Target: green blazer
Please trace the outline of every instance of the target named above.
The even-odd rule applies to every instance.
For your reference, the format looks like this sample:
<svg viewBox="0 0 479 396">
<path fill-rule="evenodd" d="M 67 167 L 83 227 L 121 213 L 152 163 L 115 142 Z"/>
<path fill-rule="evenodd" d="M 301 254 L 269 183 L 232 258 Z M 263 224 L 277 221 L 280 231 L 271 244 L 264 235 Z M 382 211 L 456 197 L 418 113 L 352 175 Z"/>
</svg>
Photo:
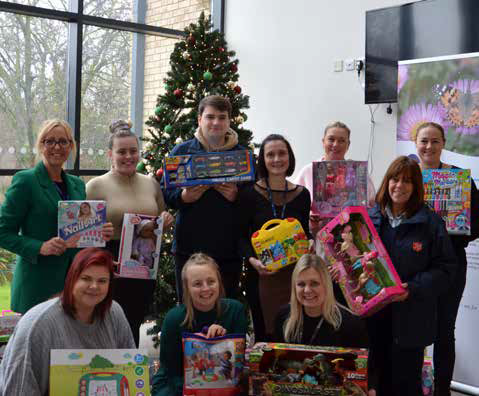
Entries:
<svg viewBox="0 0 479 396">
<path fill-rule="evenodd" d="M 58 201 L 62 199 L 54 183 L 49 176 L 43 162 L 39 162 L 34 168 L 18 172 L 14 176 L 11 184 L 6 193 L 0 214 L 0 247 L 17 254 L 17 262 L 13 276 L 11 298 L 11 309 L 16 312 L 24 313 L 33 306 L 48 299 L 53 295 L 63 290 L 65 277 L 70 264 L 78 249 L 69 249 L 61 256 L 43 256 L 39 254 L 42 243 L 58 235 L 57 222 Z M 77 177 L 62 172 L 62 177 L 66 184 L 69 200 L 86 200 L 85 186 L 83 181 Z"/>
</svg>

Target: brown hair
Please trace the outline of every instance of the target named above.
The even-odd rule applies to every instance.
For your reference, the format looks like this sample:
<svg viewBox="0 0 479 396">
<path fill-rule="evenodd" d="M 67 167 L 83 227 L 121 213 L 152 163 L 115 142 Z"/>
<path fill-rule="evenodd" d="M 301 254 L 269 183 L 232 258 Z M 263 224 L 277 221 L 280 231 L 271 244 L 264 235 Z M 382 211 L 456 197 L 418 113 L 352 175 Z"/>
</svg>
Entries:
<svg viewBox="0 0 479 396">
<path fill-rule="evenodd" d="M 219 111 L 228 113 L 228 117 L 231 118 L 232 108 L 231 104 L 228 98 L 222 96 L 216 95 L 211 95 L 203 98 L 199 103 L 198 112 L 201 117 L 206 107 L 210 106 L 214 108 Z"/>
<path fill-rule="evenodd" d="M 73 131 L 70 125 L 66 121 L 58 119 L 51 119 L 43 122 L 41 126 L 36 140 L 35 147 L 37 150 L 37 158 L 41 158 L 41 150 L 45 137 L 50 131 L 56 127 L 62 127 L 71 143 L 71 157 L 74 162 L 76 158 L 77 150 L 76 143 L 73 136 Z"/>
<path fill-rule="evenodd" d="M 348 126 L 344 123 L 340 121 L 334 121 L 326 126 L 324 131 L 324 135 L 325 137 L 329 129 L 335 128 L 339 128 L 344 129 L 347 131 L 349 141 L 351 132 Z"/>
<path fill-rule="evenodd" d="M 130 120 L 126 121 L 127 120 L 119 120 L 113 121 L 109 127 L 110 135 L 108 143 L 108 149 L 112 150 L 115 138 L 130 137 L 134 137 L 139 145 L 138 137 L 131 131 L 132 124 Z"/>
<path fill-rule="evenodd" d="M 417 142 L 417 140 L 420 130 L 429 127 L 435 128 L 440 131 L 442 139 L 445 144 L 446 141 L 445 136 L 445 132 L 443 127 L 439 124 L 434 122 L 427 122 L 420 124 L 416 131 L 415 141 Z"/>
<path fill-rule="evenodd" d="M 385 214 L 385 210 L 387 206 L 391 207 L 392 200 L 389 194 L 389 181 L 393 178 L 400 176 L 404 176 L 408 177 L 413 185 L 413 191 L 406 205 L 406 217 L 410 217 L 420 209 L 424 204 L 424 189 L 422 175 L 419 165 L 416 161 L 406 156 L 400 156 L 393 161 L 388 168 L 376 196 L 376 201 L 379 205 L 382 213 Z"/>
<path fill-rule="evenodd" d="M 279 134 L 270 134 L 263 140 L 261 144 L 257 161 L 257 165 L 256 170 L 258 174 L 259 178 L 263 178 L 267 179 L 269 175 L 268 171 L 265 164 L 265 147 L 267 143 L 274 141 L 279 141 L 283 142 L 286 146 L 288 153 L 289 165 L 286 171 L 286 176 L 290 176 L 294 173 L 295 167 L 295 157 L 292 149 L 290 144 L 285 137 Z"/>
</svg>

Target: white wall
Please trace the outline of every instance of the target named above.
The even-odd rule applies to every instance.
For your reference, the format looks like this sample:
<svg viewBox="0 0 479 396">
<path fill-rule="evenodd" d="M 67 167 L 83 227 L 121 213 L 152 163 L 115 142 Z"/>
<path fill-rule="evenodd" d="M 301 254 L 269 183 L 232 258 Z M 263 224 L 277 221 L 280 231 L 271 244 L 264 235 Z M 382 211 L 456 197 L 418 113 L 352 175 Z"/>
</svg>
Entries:
<svg viewBox="0 0 479 396">
<path fill-rule="evenodd" d="M 230 49 L 236 51 L 239 62 L 240 84 L 245 94 L 250 96 L 250 108 L 247 112 L 248 118 L 245 126 L 253 130 L 256 143 L 271 132 L 284 133 L 290 140 L 297 158 L 297 170 L 307 163 L 321 156 L 323 152 L 321 139 L 325 125 L 334 120 L 342 120 L 352 129 L 351 144 L 347 158 L 361 160 L 367 160 L 370 131 L 370 115 L 368 107 L 364 103 L 364 93 L 358 81 L 357 73 L 353 71 L 333 72 L 333 60 L 365 57 L 365 10 L 404 4 L 404 0 L 226 0 L 226 38 Z M 380 105 L 375 114 L 376 128 L 373 155 L 373 179 L 377 188 L 388 165 L 395 156 L 396 108 L 393 104 L 393 115 L 386 114 L 386 105 Z"/>
</svg>

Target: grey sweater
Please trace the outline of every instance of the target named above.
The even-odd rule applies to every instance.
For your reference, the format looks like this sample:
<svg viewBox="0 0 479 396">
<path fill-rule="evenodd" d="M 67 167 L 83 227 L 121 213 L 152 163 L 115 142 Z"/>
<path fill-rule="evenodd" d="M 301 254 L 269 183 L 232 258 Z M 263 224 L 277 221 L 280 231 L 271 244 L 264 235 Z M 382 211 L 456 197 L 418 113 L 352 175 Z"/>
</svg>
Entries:
<svg viewBox="0 0 479 396">
<path fill-rule="evenodd" d="M 4 357 L 0 366 L 0 396 L 26 395 L 31 396 L 39 396 L 48 395 L 49 383 L 50 349 L 109 349 L 136 348 L 129 325 L 121 308 L 115 301 L 103 320 L 97 320 L 91 324 L 85 324 L 76 320 L 65 313 L 58 298 L 40 304 L 30 309 L 18 323 L 5 351 Z"/>
</svg>

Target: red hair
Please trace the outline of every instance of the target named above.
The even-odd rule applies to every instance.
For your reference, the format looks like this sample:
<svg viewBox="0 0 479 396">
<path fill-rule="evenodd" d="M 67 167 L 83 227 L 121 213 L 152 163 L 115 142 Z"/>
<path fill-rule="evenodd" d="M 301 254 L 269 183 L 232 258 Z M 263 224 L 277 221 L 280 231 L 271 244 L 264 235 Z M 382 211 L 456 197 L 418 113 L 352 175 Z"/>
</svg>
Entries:
<svg viewBox="0 0 479 396">
<path fill-rule="evenodd" d="M 114 267 L 112 255 L 107 251 L 100 248 L 85 248 L 77 253 L 70 267 L 66 277 L 64 289 L 60 297 L 63 308 L 67 314 L 74 317 L 75 312 L 73 292 L 74 287 L 82 272 L 92 265 L 105 267 L 108 271 L 110 276 L 109 288 L 106 297 L 95 308 L 93 312 L 93 317 L 103 319 L 110 308 L 112 303 L 112 284 Z"/>
</svg>

